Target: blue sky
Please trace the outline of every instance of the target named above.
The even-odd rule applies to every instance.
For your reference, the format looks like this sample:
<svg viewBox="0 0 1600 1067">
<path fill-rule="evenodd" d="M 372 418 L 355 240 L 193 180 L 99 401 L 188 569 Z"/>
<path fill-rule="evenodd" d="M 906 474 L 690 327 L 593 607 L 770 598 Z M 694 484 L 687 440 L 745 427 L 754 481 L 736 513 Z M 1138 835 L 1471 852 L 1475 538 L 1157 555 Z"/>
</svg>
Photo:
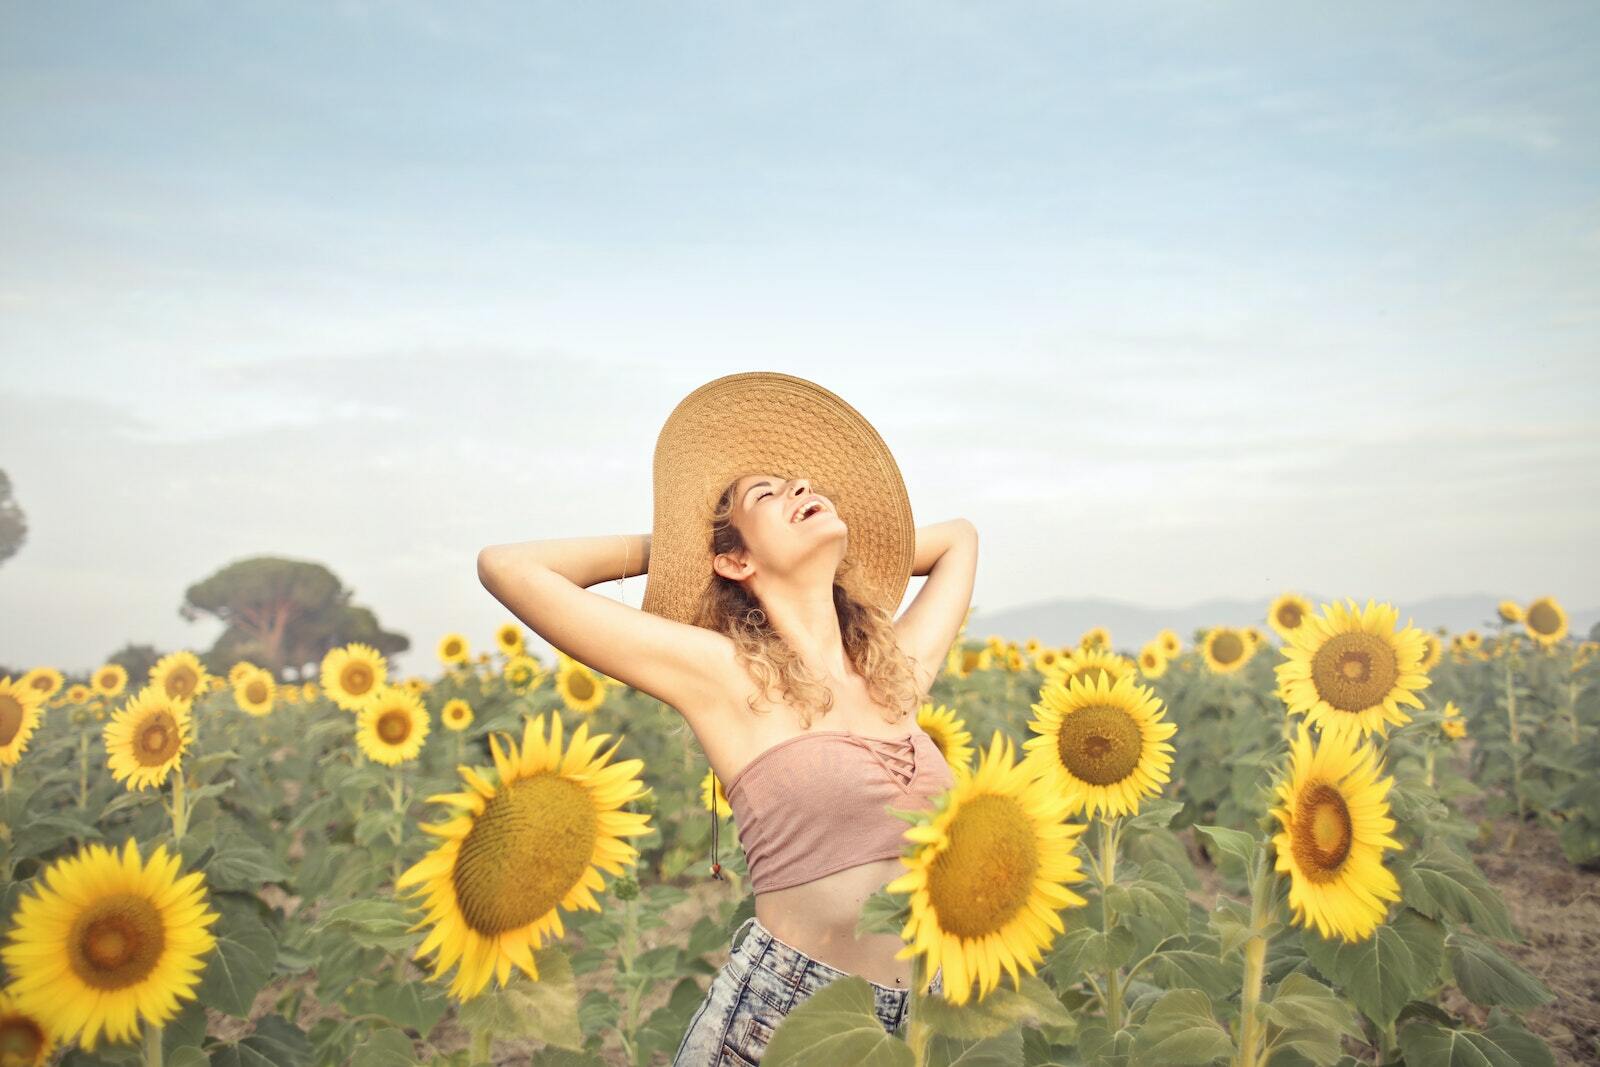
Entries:
<svg viewBox="0 0 1600 1067">
<path fill-rule="evenodd" d="M 239 557 L 268 552 L 324 561 L 420 650 L 401 665 L 421 671 L 446 628 L 486 637 L 506 614 L 476 583 L 472 562 L 483 543 L 649 529 L 653 439 L 675 401 L 704 381 L 739 370 L 776 369 L 820 381 L 861 409 L 896 451 L 920 524 L 965 514 L 984 536 L 975 602 L 981 612 L 1055 596 L 1101 596 L 1156 606 L 1308 588 L 1394 600 L 1482 590 L 1526 599 L 1552 592 L 1575 610 L 1600 604 L 1600 431 L 1593 413 L 1600 396 L 1600 17 L 1592 5 L 987 5 L 60 4 L 0 8 L 0 459 L 33 526 L 28 545 L 1 568 L 0 662 L 87 668 L 126 640 L 208 645 L 215 629 L 176 617 L 185 585 Z"/>
</svg>

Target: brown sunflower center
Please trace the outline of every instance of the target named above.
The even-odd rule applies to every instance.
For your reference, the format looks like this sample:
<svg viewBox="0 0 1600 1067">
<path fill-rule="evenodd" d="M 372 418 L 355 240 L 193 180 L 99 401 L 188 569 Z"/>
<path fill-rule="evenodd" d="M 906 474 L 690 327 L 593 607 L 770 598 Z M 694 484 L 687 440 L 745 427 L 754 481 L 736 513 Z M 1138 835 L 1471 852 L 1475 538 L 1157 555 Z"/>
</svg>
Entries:
<svg viewBox="0 0 1600 1067">
<path fill-rule="evenodd" d="M 13 1064 L 30 1065 L 37 1062 L 46 1042 L 46 1036 L 40 1025 L 29 1016 L 18 1014 L 0 1016 L 0 1064 L 9 1065 Z"/>
<path fill-rule="evenodd" d="M 108 671 L 98 675 L 98 683 L 101 688 L 108 689 L 115 687 L 117 683 L 117 676 L 115 672 Z"/>
<path fill-rule="evenodd" d="M 1300 625 L 1303 619 L 1303 612 L 1299 604 L 1287 603 L 1279 607 L 1277 615 L 1278 622 L 1287 629 L 1295 629 Z"/>
<path fill-rule="evenodd" d="M 120 893 L 96 899 L 79 914 L 68 936 L 67 953 L 69 965 L 85 984 L 100 990 L 120 990 L 140 982 L 154 970 L 161 958 L 166 942 L 162 916 L 153 903 L 144 897 L 130 893 Z"/>
<path fill-rule="evenodd" d="M 1138 724 L 1125 709 L 1108 706 L 1087 706 L 1072 712 L 1063 719 L 1058 733 L 1057 750 L 1062 764 L 1077 778 L 1094 785 L 1106 786 L 1125 780 L 1137 766 L 1142 753 L 1143 736 Z"/>
<path fill-rule="evenodd" d="M 1311 673 L 1318 695 L 1335 709 L 1358 714 L 1383 702 L 1400 674 L 1394 649 L 1379 637 L 1365 632 L 1335 634 L 1324 643 L 1313 658 Z"/>
<path fill-rule="evenodd" d="M 568 679 L 568 688 L 575 700 L 582 701 L 594 696 L 595 688 L 593 681 L 587 676 L 579 672 L 573 672 Z"/>
<path fill-rule="evenodd" d="M 1299 797 L 1291 836 L 1293 853 L 1299 867 L 1309 881 L 1323 884 L 1334 879 L 1350 853 L 1353 840 L 1353 828 L 1349 808 L 1339 791 L 1327 783 L 1317 782 L 1304 788 Z"/>
<path fill-rule="evenodd" d="M 167 674 L 165 681 L 165 690 L 168 695 L 175 698 L 185 698 L 191 696 L 196 691 L 199 680 L 198 676 L 194 670 L 185 666 L 181 666 L 174 669 Z"/>
<path fill-rule="evenodd" d="M 177 755 L 181 746 L 181 737 L 178 725 L 170 711 L 163 709 L 150 713 L 139 725 L 133 734 L 135 759 L 143 766 L 156 767 L 164 765 Z"/>
<path fill-rule="evenodd" d="M 599 831 L 598 814 L 585 786 L 555 774 L 545 773 L 503 785 L 474 821 L 474 826 L 461 843 L 452 878 L 462 916 L 468 926 L 481 935 L 493 936 L 526 926 L 551 911 L 578 882 L 592 857 Z"/>
<path fill-rule="evenodd" d="M 403 709 L 391 709 L 380 714 L 375 725 L 376 734 L 385 742 L 391 745 L 397 745 L 404 742 L 410 737 L 413 727 L 411 716 Z"/>
<path fill-rule="evenodd" d="M 446 643 L 446 654 L 452 656 L 460 655 L 461 646 L 458 641 L 452 640 Z"/>
<path fill-rule="evenodd" d="M 1149 652 L 1142 653 L 1142 662 L 1145 667 L 1152 668 L 1157 664 L 1157 658 L 1153 653 Z"/>
<path fill-rule="evenodd" d="M 1227 665 L 1238 661 L 1243 655 L 1245 651 L 1244 642 L 1236 632 L 1230 630 L 1218 633 L 1213 639 L 1211 646 L 1212 656 L 1220 664 Z"/>
<path fill-rule="evenodd" d="M 1540 601 L 1530 606 L 1526 616 L 1526 625 L 1533 631 L 1542 635 L 1552 635 L 1560 631 L 1560 616 L 1553 606 L 1546 602 Z"/>
<path fill-rule="evenodd" d="M 38 675 L 31 681 L 32 688 L 47 693 L 52 689 L 52 679 L 45 675 Z"/>
<path fill-rule="evenodd" d="M 246 699 L 252 703 L 264 703 L 268 698 L 267 686 L 263 681 L 256 679 L 247 684 L 246 691 Z"/>
<path fill-rule="evenodd" d="M 1012 797 L 995 794 L 978 794 L 962 804 L 947 831 L 948 843 L 928 869 L 928 894 L 940 928 L 959 937 L 974 938 L 998 932 L 1028 903 L 1039 864 L 1038 843 L 1028 815 Z"/>
<path fill-rule="evenodd" d="M 8 693 L 0 693 L 0 746 L 9 744 L 20 731 L 25 712 L 23 705 L 17 697 Z"/>
<path fill-rule="evenodd" d="M 346 665 L 340 673 L 340 683 L 347 693 L 357 696 L 363 695 L 371 689 L 375 679 L 373 670 L 366 663 L 354 662 Z"/>
<path fill-rule="evenodd" d="M 976 670 L 981 662 L 981 652 L 974 650 L 964 650 L 962 654 L 962 667 L 964 671 L 969 672 Z"/>
</svg>

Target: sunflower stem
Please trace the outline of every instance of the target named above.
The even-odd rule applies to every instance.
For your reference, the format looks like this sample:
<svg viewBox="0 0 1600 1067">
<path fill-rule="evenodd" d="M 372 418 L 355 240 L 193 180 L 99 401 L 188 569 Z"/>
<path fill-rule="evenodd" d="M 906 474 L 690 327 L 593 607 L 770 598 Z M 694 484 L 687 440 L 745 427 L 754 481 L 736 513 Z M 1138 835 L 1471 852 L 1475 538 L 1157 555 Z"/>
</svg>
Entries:
<svg viewBox="0 0 1600 1067">
<path fill-rule="evenodd" d="M 0 764 L 0 793 L 9 793 L 12 781 L 12 766 L 8 764 Z"/>
<path fill-rule="evenodd" d="M 1429 742 L 1425 757 L 1425 785 L 1431 790 L 1434 785 L 1436 752 L 1438 747 L 1436 742 Z"/>
<path fill-rule="evenodd" d="M 1251 880 L 1251 933 L 1244 946 L 1244 967 L 1240 1003 L 1240 1020 L 1237 1067 L 1259 1067 L 1265 1062 L 1261 1055 L 1261 1040 L 1263 1036 L 1257 1016 L 1263 978 L 1266 943 L 1265 931 L 1269 923 L 1272 887 L 1266 852 L 1264 848 L 1258 852 Z"/>
<path fill-rule="evenodd" d="M 470 1058 L 472 1064 L 492 1063 L 492 1032 L 488 1028 L 473 1032 Z"/>
<path fill-rule="evenodd" d="M 913 1067 L 923 1067 L 926 1061 L 929 1033 L 925 1022 L 917 1009 L 918 998 L 923 995 L 925 985 L 931 980 L 926 969 L 926 956 L 919 952 L 912 956 L 913 975 L 909 995 L 906 1038 L 913 1055 Z"/>
<path fill-rule="evenodd" d="M 1115 858 L 1117 843 L 1117 819 L 1101 817 L 1100 826 L 1100 849 L 1101 901 L 1103 932 L 1108 939 L 1113 925 L 1113 911 L 1108 896 L 1108 891 L 1115 880 Z M 1106 1015 L 1108 1028 L 1113 1035 L 1122 1028 L 1122 999 L 1123 991 L 1119 983 L 1119 969 L 1115 964 L 1108 966 L 1106 976 Z"/>
<path fill-rule="evenodd" d="M 89 740 L 88 731 L 84 730 L 79 736 L 79 790 L 78 805 L 80 809 L 87 809 L 88 787 Z"/>
<path fill-rule="evenodd" d="M 163 1067 L 163 1030 L 161 1026 L 150 1025 L 145 1027 L 143 1037 L 145 1067 Z"/>
<path fill-rule="evenodd" d="M 1513 671 L 1509 656 L 1505 656 L 1505 685 L 1507 700 L 1506 706 L 1513 772 L 1513 790 L 1516 813 L 1511 835 L 1505 847 L 1509 849 L 1521 824 L 1525 808 L 1523 801 L 1519 722 L 1517 712 Z"/>
<path fill-rule="evenodd" d="M 397 886 L 402 873 L 401 832 L 405 809 L 404 788 L 404 781 L 402 769 L 398 765 L 394 771 L 394 776 L 391 797 L 395 817 L 391 824 L 389 833 L 394 847 L 393 866 L 393 883 Z"/>
<path fill-rule="evenodd" d="M 1580 743 L 1580 727 L 1576 704 L 1577 686 L 1576 681 L 1569 672 L 1567 709 L 1569 720 L 1571 743 L 1576 748 Z"/>
<path fill-rule="evenodd" d="M 187 828 L 189 814 L 186 797 L 184 772 L 181 763 L 172 770 L 173 780 L 172 813 L 175 845 L 180 844 Z"/>
</svg>

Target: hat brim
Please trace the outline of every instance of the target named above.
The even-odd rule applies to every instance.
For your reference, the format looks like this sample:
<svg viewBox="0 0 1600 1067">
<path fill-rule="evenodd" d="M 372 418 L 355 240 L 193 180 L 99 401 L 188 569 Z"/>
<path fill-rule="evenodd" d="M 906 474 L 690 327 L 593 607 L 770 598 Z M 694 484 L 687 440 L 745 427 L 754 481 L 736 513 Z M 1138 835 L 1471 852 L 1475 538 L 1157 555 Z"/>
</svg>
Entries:
<svg viewBox="0 0 1600 1067">
<path fill-rule="evenodd" d="M 901 472 L 885 442 L 869 422 L 836 394 L 807 380 L 775 372 L 750 372 L 721 377 L 694 390 L 673 409 L 658 436 L 653 465 L 653 522 L 643 610 L 692 625 L 702 598 L 712 580 L 711 518 L 718 496 L 736 476 L 758 471 L 789 477 L 806 477 L 832 502 L 849 529 L 849 544 L 866 596 L 892 614 L 906 592 L 914 561 L 916 531 L 909 498 Z"/>
</svg>

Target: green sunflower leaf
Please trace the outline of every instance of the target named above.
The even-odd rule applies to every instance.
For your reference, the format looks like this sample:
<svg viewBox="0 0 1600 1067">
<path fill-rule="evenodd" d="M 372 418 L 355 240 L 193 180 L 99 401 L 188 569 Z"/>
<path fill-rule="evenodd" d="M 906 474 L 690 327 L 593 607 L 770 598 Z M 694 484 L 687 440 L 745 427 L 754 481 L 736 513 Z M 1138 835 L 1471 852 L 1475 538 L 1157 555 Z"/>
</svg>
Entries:
<svg viewBox="0 0 1600 1067">
<path fill-rule="evenodd" d="M 1497 1013 L 1491 1015 L 1491 1025 L 1482 1031 L 1447 1028 L 1431 1021 L 1422 1020 L 1411 1023 L 1401 1029 L 1398 1038 L 1407 1067 L 1554 1067 L 1554 1059 L 1547 1045 L 1541 1039 Z"/>
<path fill-rule="evenodd" d="M 874 995 L 868 981 L 857 974 L 830 982 L 789 1012 L 772 1032 L 762 1059 L 763 1067 L 798 1067 L 809 1064 L 827 1063 L 831 1067 L 914 1067 L 912 1050 L 901 1040 L 886 1032 L 874 1009 Z"/>
<path fill-rule="evenodd" d="M 1434 920 L 1407 907 L 1395 919 L 1379 926 L 1366 940 L 1352 943 L 1321 938 L 1315 930 L 1306 930 L 1301 940 L 1307 954 L 1319 972 L 1334 981 L 1368 1018 L 1381 1027 L 1390 1025 L 1407 1003 L 1432 989 L 1438 979 L 1443 956 L 1444 928 Z"/>
<path fill-rule="evenodd" d="M 1160 1065 L 1203 1065 L 1231 1055 L 1234 1048 L 1233 1041 L 1214 1018 L 1210 998 L 1198 989 L 1176 989 L 1163 994 L 1153 1004 L 1135 1031 L 1131 1067 L 1156 1067 Z"/>
<path fill-rule="evenodd" d="M 1456 930 L 1447 935 L 1445 942 L 1448 963 L 1455 982 L 1469 999 L 1481 1005 L 1500 1005 L 1517 1010 L 1525 1010 L 1543 1005 L 1554 999 L 1553 993 L 1534 976 L 1495 950 L 1493 946 L 1461 930 Z"/>
</svg>

